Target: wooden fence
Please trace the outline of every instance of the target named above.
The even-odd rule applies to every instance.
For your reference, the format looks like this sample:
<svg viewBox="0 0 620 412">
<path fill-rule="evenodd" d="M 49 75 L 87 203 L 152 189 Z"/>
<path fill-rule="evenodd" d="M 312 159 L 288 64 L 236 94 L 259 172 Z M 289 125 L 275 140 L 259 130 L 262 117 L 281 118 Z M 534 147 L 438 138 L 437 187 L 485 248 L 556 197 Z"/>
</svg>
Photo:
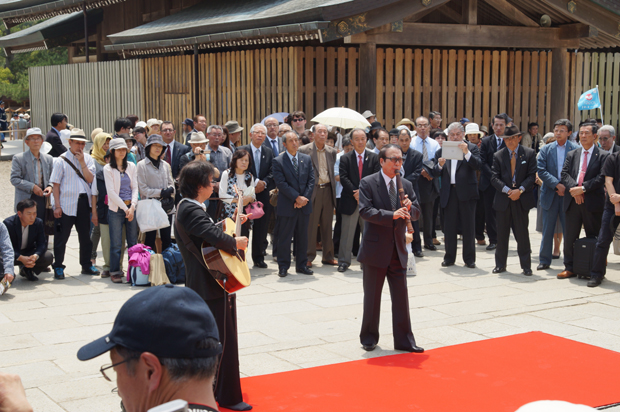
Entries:
<svg viewBox="0 0 620 412">
<path fill-rule="evenodd" d="M 143 119 L 155 118 L 174 121 L 178 131 L 183 119 L 198 113 L 205 114 L 208 124 L 221 124 L 234 119 L 247 129 L 243 136 L 245 143 L 250 126 L 272 113 L 303 110 L 309 119 L 329 107 L 344 106 L 360 111 L 370 108 L 359 107 L 359 93 L 361 87 L 375 87 L 377 94 L 376 117 L 390 129 L 403 117 L 414 118 L 436 109 L 442 113 L 445 125 L 464 117 L 487 126 L 495 114 L 507 112 L 522 131 L 529 122 L 538 122 L 542 132 L 550 131 L 555 119 L 550 119 L 551 51 L 502 51 L 383 48 L 377 50 L 377 84 L 359 85 L 359 51 L 354 47 L 286 47 L 255 50 L 201 54 L 198 63 L 198 107 L 196 109 L 194 56 L 177 56 L 113 62 L 30 68 L 33 124 L 48 130 L 51 113 L 61 111 L 67 113 L 71 123 L 88 130 L 100 126 L 109 131 L 116 116 L 136 113 Z M 620 85 L 620 53 L 570 53 L 570 82 L 566 87 L 568 117 L 576 123 L 588 117 L 600 117 L 599 111 L 579 112 L 575 104 L 582 92 L 599 84 L 605 122 L 619 129 Z"/>
<path fill-rule="evenodd" d="M 31 115 L 31 124 L 35 127 L 39 127 L 45 132 L 51 128 L 50 120 L 53 113 L 61 112 L 67 115 L 69 123 L 84 130 L 88 138 L 93 129 L 100 127 L 107 131 L 113 132 L 114 119 L 131 114 L 142 114 L 142 88 L 140 80 L 140 60 L 121 61 L 37 67 L 29 68 Z"/>
</svg>

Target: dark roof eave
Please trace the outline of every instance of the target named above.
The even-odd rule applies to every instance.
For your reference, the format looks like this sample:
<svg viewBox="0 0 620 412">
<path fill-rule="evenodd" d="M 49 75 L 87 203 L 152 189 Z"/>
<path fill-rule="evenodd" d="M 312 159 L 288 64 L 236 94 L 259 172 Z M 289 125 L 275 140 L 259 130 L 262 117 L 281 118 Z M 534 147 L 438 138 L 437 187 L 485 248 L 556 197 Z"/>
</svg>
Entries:
<svg viewBox="0 0 620 412">
<path fill-rule="evenodd" d="M 254 29 L 211 34 L 177 39 L 171 39 L 143 42 L 126 43 L 107 45 L 104 46 L 106 51 L 109 52 L 128 50 L 151 49 L 184 46 L 191 46 L 201 44 L 264 36 L 271 36 L 280 34 L 284 35 L 312 31 L 316 31 L 327 27 L 330 22 L 309 22 L 289 25 L 267 27 Z"/>
<path fill-rule="evenodd" d="M 43 18 L 48 18 L 60 14 L 69 14 L 82 9 L 86 0 L 58 0 L 46 3 L 23 8 L 0 12 L 0 19 L 11 20 L 15 19 L 21 21 L 39 20 Z M 127 0 L 92 0 L 86 2 L 86 6 L 87 10 L 96 9 L 113 4 L 126 1 Z"/>
</svg>

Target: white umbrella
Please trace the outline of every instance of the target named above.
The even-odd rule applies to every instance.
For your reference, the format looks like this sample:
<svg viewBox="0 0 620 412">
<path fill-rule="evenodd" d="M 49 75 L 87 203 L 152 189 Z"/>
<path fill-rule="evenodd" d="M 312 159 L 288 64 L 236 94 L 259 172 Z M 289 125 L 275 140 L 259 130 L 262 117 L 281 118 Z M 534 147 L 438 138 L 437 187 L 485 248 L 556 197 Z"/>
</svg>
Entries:
<svg viewBox="0 0 620 412">
<path fill-rule="evenodd" d="M 312 121 L 322 124 L 338 127 L 342 129 L 363 128 L 370 127 L 370 124 L 361 114 L 354 110 L 342 107 L 335 107 L 326 110 L 313 118 Z"/>
</svg>

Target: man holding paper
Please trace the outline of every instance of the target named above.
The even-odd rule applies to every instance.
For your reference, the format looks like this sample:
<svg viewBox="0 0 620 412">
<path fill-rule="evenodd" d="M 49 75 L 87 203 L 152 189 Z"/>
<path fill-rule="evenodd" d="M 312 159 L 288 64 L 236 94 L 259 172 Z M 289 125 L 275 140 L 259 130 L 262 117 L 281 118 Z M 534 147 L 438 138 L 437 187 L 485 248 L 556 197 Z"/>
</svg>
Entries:
<svg viewBox="0 0 620 412">
<path fill-rule="evenodd" d="M 480 170 L 481 160 L 479 150 L 477 146 L 464 140 L 464 128 L 460 123 L 454 122 L 448 126 L 448 139 L 436 153 L 437 164 L 434 170 L 434 175 L 441 178 L 442 182 L 440 196 L 441 206 L 444 210 L 445 221 L 444 225 L 445 243 L 445 253 L 442 266 L 446 267 L 454 265 L 456 259 L 457 239 L 457 225 L 461 224 L 463 239 L 463 259 L 467 268 L 475 268 L 475 213 L 476 201 L 479 197 L 476 170 Z"/>
</svg>

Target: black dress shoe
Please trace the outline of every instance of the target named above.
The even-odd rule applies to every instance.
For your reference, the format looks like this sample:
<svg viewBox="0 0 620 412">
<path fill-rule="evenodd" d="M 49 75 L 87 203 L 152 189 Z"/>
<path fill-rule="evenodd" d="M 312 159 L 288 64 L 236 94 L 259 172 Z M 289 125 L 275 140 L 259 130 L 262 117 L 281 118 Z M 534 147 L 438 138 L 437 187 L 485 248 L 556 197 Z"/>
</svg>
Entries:
<svg viewBox="0 0 620 412">
<path fill-rule="evenodd" d="M 436 251 L 437 249 L 437 247 L 433 245 L 426 245 L 425 243 L 424 248 L 432 251 Z"/>
<path fill-rule="evenodd" d="M 312 275 L 313 273 L 313 271 L 307 267 L 303 267 L 305 268 L 300 268 L 296 269 L 296 273 L 308 275 Z"/>
<path fill-rule="evenodd" d="M 239 404 L 228 406 L 224 406 L 220 405 L 221 407 L 232 410 L 237 411 L 247 411 L 252 410 L 252 406 L 244 402 L 237 403 Z"/>
<path fill-rule="evenodd" d="M 441 264 L 442 267 L 448 267 L 454 265 L 454 262 L 449 262 L 444 260 Z"/>
<path fill-rule="evenodd" d="M 278 276 L 283 278 L 284 277 L 288 276 L 287 269 L 280 269 L 278 273 Z"/>
<path fill-rule="evenodd" d="M 588 287 L 595 287 L 599 286 L 602 282 L 602 278 L 597 278 L 591 277 L 587 284 Z"/>
<path fill-rule="evenodd" d="M 340 264 L 339 265 L 337 270 L 339 270 L 337 271 L 342 273 L 344 272 L 348 269 L 348 265 L 344 263 Z"/>
<path fill-rule="evenodd" d="M 504 267 L 495 267 L 492 272 L 492 273 L 496 274 L 505 272 L 506 270 L 506 268 Z"/>
<path fill-rule="evenodd" d="M 373 351 L 376 347 L 378 345 L 374 344 L 370 344 L 372 345 L 363 345 L 363 349 L 367 351 Z"/>
<path fill-rule="evenodd" d="M 497 246 L 496 244 L 492 243 L 490 243 L 486 248 L 486 250 L 491 251 L 491 250 L 495 250 Z"/>
<path fill-rule="evenodd" d="M 468 268 L 472 268 L 470 269 L 476 268 L 476 267 L 475 263 L 468 263 L 470 264 L 466 264 L 464 265 Z"/>
<path fill-rule="evenodd" d="M 395 350 L 400 350 L 408 352 L 417 353 L 423 353 L 424 351 L 424 349 L 415 345 L 411 346 L 413 347 L 407 348 L 399 348 L 395 347 Z"/>
<path fill-rule="evenodd" d="M 263 269 L 268 267 L 268 266 L 264 261 L 262 262 L 256 262 L 254 263 L 254 267 L 262 268 Z"/>
<path fill-rule="evenodd" d="M 532 276 L 533 273 L 531 269 L 524 269 L 523 271 L 523 275 L 528 276 Z"/>
<path fill-rule="evenodd" d="M 550 265 L 549 264 L 545 264 L 541 263 L 537 266 L 537 270 L 542 270 L 549 269 Z"/>
<path fill-rule="evenodd" d="M 420 251 L 416 251 L 418 252 L 414 252 L 414 256 L 420 258 L 424 257 L 424 254 Z"/>
</svg>

